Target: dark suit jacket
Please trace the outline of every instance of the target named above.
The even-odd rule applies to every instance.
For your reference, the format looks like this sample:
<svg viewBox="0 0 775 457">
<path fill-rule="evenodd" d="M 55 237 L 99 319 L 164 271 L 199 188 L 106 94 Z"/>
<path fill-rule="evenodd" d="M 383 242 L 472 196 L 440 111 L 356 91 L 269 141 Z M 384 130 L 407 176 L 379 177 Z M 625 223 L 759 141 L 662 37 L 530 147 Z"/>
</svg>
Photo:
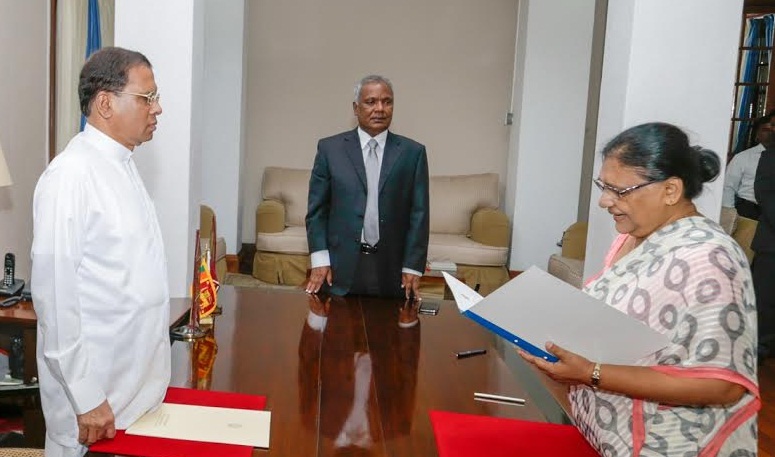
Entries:
<svg viewBox="0 0 775 457">
<path fill-rule="evenodd" d="M 761 155 L 757 168 L 754 186 L 755 195 L 761 211 L 756 231 L 750 247 L 757 253 L 775 253 L 775 150 L 770 149 L 766 149 Z"/>
<path fill-rule="evenodd" d="M 347 294 L 353 282 L 359 257 L 367 194 L 366 173 L 357 129 L 320 140 L 310 179 L 306 223 L 309 252 L 314 252 L 327 249 L 330 255 L 333 278 L 332 294 L 343 295 Z M 379 196 L 380 239 L 378 243 L 381 293 L 385 296 L 401 296 L 401 271 L 403 266 L 423 273 L 426 265 L 429 230 L 429 191 L 427 158 L 424 146 L 410 139 L 388 132 L 380 173 Z"/>
</svg>

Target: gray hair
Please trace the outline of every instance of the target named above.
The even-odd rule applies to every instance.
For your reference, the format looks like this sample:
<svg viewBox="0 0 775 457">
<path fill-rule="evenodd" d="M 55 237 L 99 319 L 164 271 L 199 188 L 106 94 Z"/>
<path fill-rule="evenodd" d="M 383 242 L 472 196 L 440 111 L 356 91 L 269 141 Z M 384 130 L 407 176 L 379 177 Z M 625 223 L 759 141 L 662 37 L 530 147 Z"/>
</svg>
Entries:
<svg viewBox="0 0 775 457">
<path fill-rule="evenodd" d="M 377 83 L 378 84 L 385 84 L 393 93 L 393 88 L 392 84 L 389 79 L 383 76 L 379 75 L 372 74 L 364 77 L 355 85 L 354 90 L 354 102 L 358 103 L 360 94 L 363 87 L 365 85 Z"/>
</svg>

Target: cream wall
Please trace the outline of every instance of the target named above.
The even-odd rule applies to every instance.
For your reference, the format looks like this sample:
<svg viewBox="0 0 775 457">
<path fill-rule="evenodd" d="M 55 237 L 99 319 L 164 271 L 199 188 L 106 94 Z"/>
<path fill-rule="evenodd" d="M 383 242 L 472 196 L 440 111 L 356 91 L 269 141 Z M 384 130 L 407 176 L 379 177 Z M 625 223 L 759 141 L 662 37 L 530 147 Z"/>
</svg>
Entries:
<svg viewBox="0 0 775 457">
<path fill-rule="evenodd" d="M 485 2 L 468 0 L 396 0 L 388 4 L 361 0 L 340 0 L 336 2 L 262 0 L 249 2 L 247 24 L 247 76 L 246 145 L 243 180 L 242 241 L 254 242 L 255 209 L 260 200 L 260 187 L 263 170 L 268 166 L 311 168 L 318 139 L 355 127 L 352 112 L 352 85 L 367 73 L 382 73 L 393 81 L 396 95 L 393 131 L 413 138 L 425 144 L 428 150 L 430 173 L 434 175 L 491 172 L 501 173 L 501 187 L 505 188 L 505 171 L 510 130 L 503 123 L 511 100 L 518 1 L 512 0 L 489 0 Z"/>
<path fill-rule="evenodd" d="M 153 65 L 156 82 L 162 95 L 161 104 L 164 113 L 158 118 L 158 128 L 152 140 L 137 147 L 134 156 L 139 172 L 155 205 L 165 246 L 170 292 L 171 297 L 184 297 L 189 295 L 193 272 L 194 234 L 199 225 L 199 205 L 201 195 L 202 137 L 203 133 L 204 15 L 203 0 L 121 0 L 116 2 L 115 31 L 115 45 L 143 52 Z"/>
<path fill-rule="evenodd" d="M 593 32 L 595 20 L 595 0 L 521 0 L 519 15 L 519 44 L 516 51 L 518 63 L 515 67 L 514 102 L 515 121 L 512 134 L 512 147 L 508 163 L 507 211 L 513 221 L 509 269 L 525 270 L 532 265 L 545 266 L 548 258 L 557 248 L 556 244 L 562 233 L 577 217 L 586 124 Z"/>
<path fill-rule="evenodd" d="M 225 238 L 227 253 L 236 253 L 240 250 L 241 206 L 241 183 L 240 179 L 244 141 L 244 78 L 245 24 L 247 3 L 251 0 L 207 0 L 204 4 L 204 72 L 203 109 L 207 121 L 203 123 L 201 180 L 202 192 L 202 202 L 212 207 L 217 215 L 217 235 Z"/>
<path fill-rule="evenodd" d="M 32 239 L 32 200 L 34 187 L 47 162 L 47 149 L 48 39 L 48 2 L 36 1 L 0 0 L 0 52 L 3 62 L 0 66 L 0 98 L 3 109 L 0 115 L 0 139 L 14 184 L 10 187 L 0 188 L 0 257 L 7 252 L 15 252 L 17 277 L 30 280 L 30 251 Z"/>
</svg>

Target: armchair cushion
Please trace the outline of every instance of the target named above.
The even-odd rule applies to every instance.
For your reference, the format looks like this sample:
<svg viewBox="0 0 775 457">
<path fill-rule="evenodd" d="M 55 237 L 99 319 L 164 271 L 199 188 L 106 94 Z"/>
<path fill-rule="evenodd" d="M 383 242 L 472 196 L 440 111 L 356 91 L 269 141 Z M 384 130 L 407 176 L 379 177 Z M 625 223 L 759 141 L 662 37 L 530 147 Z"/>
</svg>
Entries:
<svg viewBox="0 0 775 457">
<path fill-rule="evenodd" d="M 474 212 L 470 225 L 470 238 L 474 241 L 486 245 L 507 248 L 509 244 L 510 232 L 509 222 L 507 217 L 502 211 L 492 208 L 483 208 Z"/>
<path fill-rule="evenodd" d="M 485 266 L 502 266 L 506 265 L 508 254 L 508 248 L 504 247 L 490 246 L 478 243 L 469 238 L 460 235 L 437 233 L 431 233 L 429 237 L 428 260 L 438 260 L 451 261 L 459 264 L 463 264 Z"/>
<path fill-rule="evenodd" d="M 285 208 L 285 226 L 305 226 L 305 220 L 307 209 L 308 187 L 311 174 L 311 170 L 273 167 L 266 167 L 262 184 L 262 196 L 264 200 L 275 200 L 283 204 Z"/>
<path fill-rule="evenodd" d="M 435 176 L 430 178 L 430 233 L 456 234 L 465 235 L 469 233 L 472 216 L 477 209 L 484 208 L 499 208 L 498 174 L 493 173 L 453 176 Z"/>
<path fill-rule="evenodd" d="M 286 215 L 285 205 L 281 202 L 276 200 L 265 200 L 258 205 L 256 212 L 256 229 L 259 234 L 264 233 L 278 233 L 283 231 L 286 227 L 285 219 Z"/>
<path fill-rule="evenodd" d="M 585 256 L 588 226 L 588 222 L 575 222 L 565 230 L 562 237 L 561 248 L 562 256 L 567 257 L 572 259 L 583 260 Z"/>
<path fill-rule="evenodd" d="M 282 232 L 270 233 L 259 232 L 257 235 L 256 244 L 257 251 L 261 251 L 292 254 L 300 254 L 305 255 L 309 254 L 306 230 L 304 226 L 290 226 L 285 228 Z"/>
</svg>

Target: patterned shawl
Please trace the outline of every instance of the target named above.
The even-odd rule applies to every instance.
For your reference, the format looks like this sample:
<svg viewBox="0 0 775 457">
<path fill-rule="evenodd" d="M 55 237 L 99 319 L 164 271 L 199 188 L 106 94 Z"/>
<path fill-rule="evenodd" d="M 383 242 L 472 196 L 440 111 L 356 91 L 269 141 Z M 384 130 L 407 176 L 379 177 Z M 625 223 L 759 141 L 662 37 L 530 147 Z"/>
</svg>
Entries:
<svg viewBox="0 0 775 457">
<path fill-rule="evenodd" d="M 712 220 L 698 216 L 684 218 L 658 230 L 613 265 L 611 261 L 629 235 L 620 235 L 614 243 L 606 259 L 604 270 L 587 284 L 584 291 L 670 337 L 671 343 L 665 348 L 634 363 L 677 376 L 723 379 L 744 386 L 747 391 L 738 403 L 730 406 L 685 407 L 660 404 L 603 391 L 595 391 L 583 385 L 573 386 L 569 393 L 576 423 L 589 442 L 604 456 L 756 456 L 757 447 L 756 413 L 760 406 L 757 377 L 756 338 L 756 307 L 749 265 L 742 249 Z"/>
</svg>

